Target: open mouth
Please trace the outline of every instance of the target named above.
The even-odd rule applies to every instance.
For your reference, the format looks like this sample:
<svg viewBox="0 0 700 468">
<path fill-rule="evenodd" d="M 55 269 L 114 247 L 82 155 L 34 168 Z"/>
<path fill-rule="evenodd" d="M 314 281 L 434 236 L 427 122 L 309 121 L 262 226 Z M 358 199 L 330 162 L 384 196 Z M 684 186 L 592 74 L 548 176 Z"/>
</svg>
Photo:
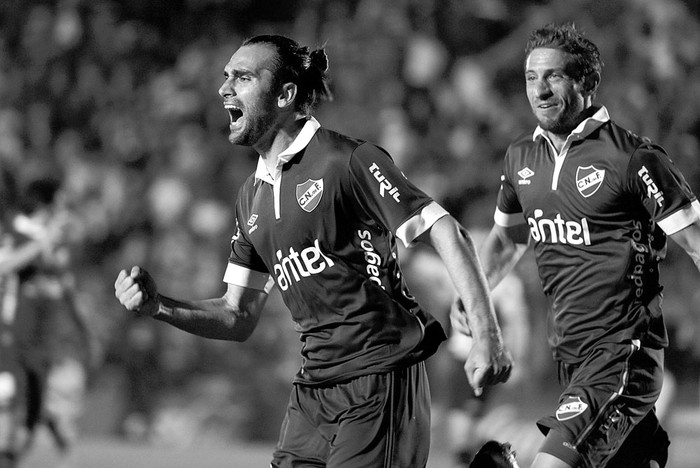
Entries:
<svg viewBox="0 0 700 468">
<path fill-rule="evenodd" d="M 230 119 L 230 124 L 234 124 L 243 116 L 243 112 L 236 106 L 228 104 L 225 104 L 224 108 L 228 111 Z"/>
</svg>

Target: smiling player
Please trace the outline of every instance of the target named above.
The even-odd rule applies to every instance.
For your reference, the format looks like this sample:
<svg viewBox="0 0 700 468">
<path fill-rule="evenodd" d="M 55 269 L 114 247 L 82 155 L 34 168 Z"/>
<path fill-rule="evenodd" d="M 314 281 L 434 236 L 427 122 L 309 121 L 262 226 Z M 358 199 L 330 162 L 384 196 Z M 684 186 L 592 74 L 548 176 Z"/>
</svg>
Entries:
<svg viewBox="0 0 700 468">
<path fill-rule="evenodd" d="M 507 150 L 495 215 L 495 225 L 479 253 L 490 285 L 495 286 L 532 243 L 545 294 L 549 298 L 548 341 L 558 367 L 562 392 L 551 414 L 537 421 L 546 438 L 531 466 L 539 468 L 591 467 L 657 467 L 666 465 L 668 437 L 655 416 L 654 406 L 662 386 L 663 350 L 668 341 L 661 311 L 661 290 L 658 265 L 665 253 L 666 235 L 681 245 L 700 267 L 700 220 L 698 200 L 663 149 L 612 122 L 605 107 L 592 104 L 601 79 L 601 63 L 598 48 L 571 25 L 550 25 L 533 32 L 527 45 L 524 72 L 527 96 L 538 123 L 537 129 L 516 139 Z"/>
</svg>

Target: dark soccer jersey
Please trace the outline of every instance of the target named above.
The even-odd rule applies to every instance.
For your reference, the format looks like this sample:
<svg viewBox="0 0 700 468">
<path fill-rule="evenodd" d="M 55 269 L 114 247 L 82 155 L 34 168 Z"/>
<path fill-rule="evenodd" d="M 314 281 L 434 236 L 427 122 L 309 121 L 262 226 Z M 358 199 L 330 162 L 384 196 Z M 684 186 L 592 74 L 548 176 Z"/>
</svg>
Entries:
<svg viewBox="0 0 700 468">
<path fill-rule="evenodd" d="M 663 256 L 667 234 L 671 234 L 687 226 L 698 217 L 697 202 L 687 183 L 662 149 L 618 126 L 610 120 L 605 108 L 600 108 L 593 117 L 582 123 L 569 137 L 559 155 L 540 129 L 517 139 L 507 150 L 495 217 L 495 223 L 506 226 L 526 222 L 529 226 L 543 289 L 550 302 L 548 336 L 555 358 L 574 363 L 597 343 L 638 339 L 648 346 L 665 346 L 667 339 L 657 298 L 660 292 L 658 264 Z"/>
<path fill-rule="evenodd" d="M 247 286 L 256 284 L 250 278 L 260 274 L 271 275 L 291 313 L 302 342 L 302 367 L 294 381 L 309 384 L 333 383 L 364 374 L 387 371 L 415 363 L 432 354 L 445 336 L 438 322 L 422 310 L 407 291 L 397 260 L 395 233 L 410 241 L 446 212 L 407 180 L 384 151 L 364 141 L 352 139 L 322 128 L 312 119 L 297 140 L 309 138 L 308 143 L 281 157 L 284 163 L 277 177 L 266 177 L 261 167 L 241 188 L 236 206 L 238 229 L 234 237 L 225 282 Z"/>
</svg>

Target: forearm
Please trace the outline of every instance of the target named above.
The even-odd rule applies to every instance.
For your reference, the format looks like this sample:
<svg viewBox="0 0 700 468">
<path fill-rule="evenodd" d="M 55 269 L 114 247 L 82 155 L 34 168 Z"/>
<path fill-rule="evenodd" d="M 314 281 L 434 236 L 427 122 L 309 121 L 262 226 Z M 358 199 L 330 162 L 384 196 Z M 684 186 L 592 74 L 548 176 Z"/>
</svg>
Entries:
<svg viewBox="0 0 700 468">
<path fill-rule="evenodd" d="M 465 364 L 465 371 L 476 396 L 481 395 L 484 386 L 506 381 L 512 371 L 512 358 L 504 346 L 501 332 L 490 296 L 488 284 L 472 241 L 466 230 L 451 217 L 444 217 L 434 224 L 430 230 L 430 241 L 441 257 L 448 270 L 461 300 L 453 310 L 457 311 L 460 321 L 465 318 L 474 341 Z"/>
<path fill-rule="evenodd" d="M 257 315 L 252 312 L 246 312 L 246 308 L 232 307 L 224 297 L 220 298 L 197 301 L 191 301 L 179 300 L 160 295 L 158 295 L 158 310 L 154 318 L 172 325 L 182 330 L 205 338 L 235 341 L 245 341 L 252 333 L 257 323 Z"/>
<path fill-rule="evenodd" d="M 528 247 L 527 242 L 528 237 L 525 231 L 526 227 L 504 228 L 495 226 L 488 235 L 480 249 L 479 256 L 490 289 L 493 290 L 510 272 L 518 262 Z M 518 239 L 518 243 L 513 239 Z"/>
<path fill-rule="evenodd" d="M 458 295 L 462 304 L 461 312 L 465 314 L 473 337 L 479 339 L 502 342 L 501 333 L 490 297 L 489 289 L 486 277 L 472 241 L 465 229 L 455 222 L 451 224 L 438 222 L 433 229 L 433 244 L 449 272 Z"/>
<path fill-rule="evenodd" d="M 679 231 L 670 235 L 670 238 L 684 249 L 693 262 L 696 268 L 700 271 L 700 221 L 694 223 Z"/>
<path fill-rule="evenodd" d="M 494 257 L 490 257 L 486 255 L 480 255 L 480 259 L 482 259 L 482 264 L 484 271 L 490 290 L 496 288 L 515 266 L 522 255 L 515 246 L 510 246 L 509 248 L 502 250 L 498 256 Z"/>
</svg>

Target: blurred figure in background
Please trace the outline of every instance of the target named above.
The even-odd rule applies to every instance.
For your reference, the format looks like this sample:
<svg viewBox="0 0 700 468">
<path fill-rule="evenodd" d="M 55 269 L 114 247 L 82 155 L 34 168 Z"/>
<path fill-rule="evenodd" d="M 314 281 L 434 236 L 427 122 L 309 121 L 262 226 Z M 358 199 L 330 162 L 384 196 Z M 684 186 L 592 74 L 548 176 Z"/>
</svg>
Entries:
<svg viewBox="0 0 700 468">
<path fill-rule="evenodd" d="M 15 329 L 15 321 L 17 310 L 17 299 L 19 291 L 19 279 L 14 255 L 15 249 L 15 237 L 11 229 L 13 216 L 17 213 L 17 190 L 15 172 L 8 169 L 6 161 L 0 159 L 0 468 L 14 468 L 26 449 L 28 432 L 25 426 L 27 393 L 30 391 L 27 384 L 29 373 L 21 361 L 21 357 L 18 351 Z"/>
<path fill-rule="evenodd" d="M 55 441 L 64 461 L 69 460 L 70 450 L 78 436 L 78 421 L 86 391 L 87 375 L 93 344 L 86 316 L 76 301 L 75 282 L 69 267 L 70 214 L 63 208 L 60 197 L 60 181 L 51 177 L 32 180 L 22 188 L 16 211 L 8 221 L 11 225 L 7 234 L 11 239 L 0 260 L 0 270 L 5 278 L 17 278 L 11 326 L 15 356 L 26 373 L 25 403 L 26 411 L 26 445 L 30 444 L 38 423 L 44 423 Z"/>
</svg>

